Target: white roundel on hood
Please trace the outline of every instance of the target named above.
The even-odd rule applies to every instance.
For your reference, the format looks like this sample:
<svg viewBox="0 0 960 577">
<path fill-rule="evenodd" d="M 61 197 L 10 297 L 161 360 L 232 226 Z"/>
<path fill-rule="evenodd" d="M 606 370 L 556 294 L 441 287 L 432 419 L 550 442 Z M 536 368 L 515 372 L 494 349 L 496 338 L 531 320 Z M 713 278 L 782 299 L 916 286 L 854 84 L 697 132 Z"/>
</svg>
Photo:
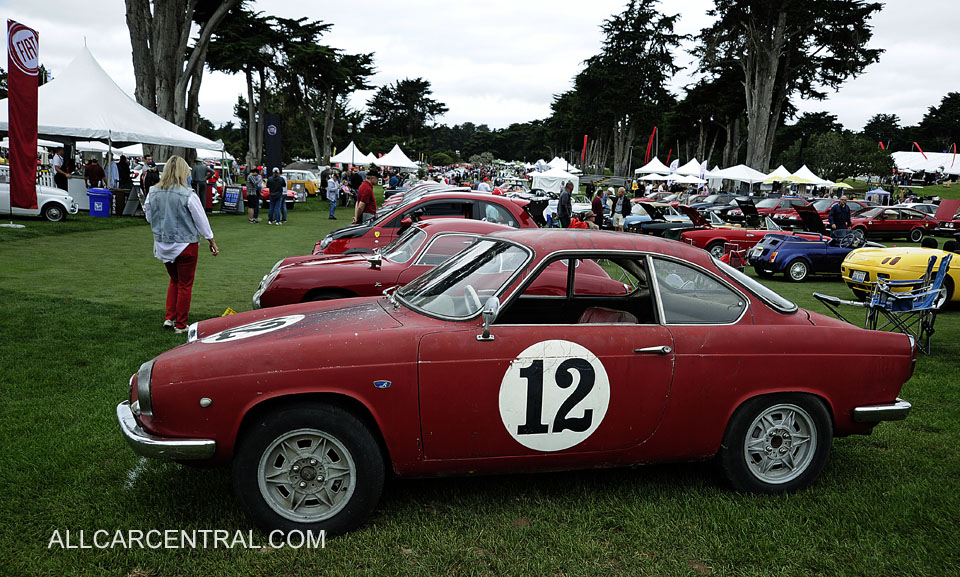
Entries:
<svg viewBox="0 0 960 577">
<path fill-rule="evenodd" d="M 224 330 L 200 339 L 201 343 L 212 344 L 234 341 L 261 335 L 281 329 L 292 325 L 304 319 L 306 315 L 298 314 L 271 318 L 240 326 Z"/>
</svg>

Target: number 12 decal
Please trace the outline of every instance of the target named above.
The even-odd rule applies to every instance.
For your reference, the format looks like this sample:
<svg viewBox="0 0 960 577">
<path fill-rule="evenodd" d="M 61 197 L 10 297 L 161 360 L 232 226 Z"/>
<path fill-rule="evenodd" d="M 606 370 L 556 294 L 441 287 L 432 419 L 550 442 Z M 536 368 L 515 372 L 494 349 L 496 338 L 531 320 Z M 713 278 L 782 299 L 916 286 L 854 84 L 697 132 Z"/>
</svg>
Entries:
<svg viewBox="0 0 960 577">
<path fill-rule="evenodd" d="M 588 438 L 596 429 L 604 418 L 609 402 L 609 379 L 603 366 L 595 355 L 583 346 L 569 341 L 552 340 L 537 343 L 527 348 L 511 364 L 503 378 L 499 398 L 500 413 L 505 427 L 512 437 L 524 446 L 541 451 L 556 451 L 573 447 Z"/>
</svg>

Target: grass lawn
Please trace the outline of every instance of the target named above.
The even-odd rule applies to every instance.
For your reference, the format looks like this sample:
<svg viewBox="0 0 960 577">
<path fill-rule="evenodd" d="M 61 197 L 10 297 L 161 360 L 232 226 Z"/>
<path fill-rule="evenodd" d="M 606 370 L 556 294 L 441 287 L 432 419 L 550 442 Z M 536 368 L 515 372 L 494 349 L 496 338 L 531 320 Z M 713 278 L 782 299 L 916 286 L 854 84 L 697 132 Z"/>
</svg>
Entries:
<svg viewBox="0 0 960 577">
<path fill-rule="evenodd" d="M 661 465 L 631 469 L 457 479 L 391 480 L 373 518 L 354 534 L 328 541 L 326 549 L 68 550 L 47 547 L 55 530 L 91 533 L 96 530 L 205 529 L 252 530 L 232 494 L 228 472 L 139 459 L 125 444 L 116 425 L 115 406 L 128 395 L 128 379 L 141 363 L 185 340 L 161 329 L 167 273 L 153 255 L 149 226 L 141 219 L 95 219 L 83 214 L 58 224 L 19 218 L 24 230 L 0 229 L 0 288 L 6 304 L 0 319 L 0 482 L 0 575 L 141 576 L 219 575 L 665 575 L 810 576 L 956 575 L 960 562 L 958 523 L 960 519 L 960 309 L 953 307 L 938 318 L 933 355 L 924 358 L 901 395 L 915 405 L 907 421 L 880 424 L 872 436 L 835 439 L 828 467 L 812 489 L 786 497 L 756 497 L 732 492 L 712 463 Z M 327 202 L 314 198 L 290 212 L 287 226 L 250 225 L 243 215 L 210 216 L 222 255 L 201 254 L 190 319 L 216 317 L 228 307 L 246 311 L 260 278 L 280 257 L 307 253 L 327 231 L 350 222 L 350 209 L 337 209 L 338 221 L 327 221 Z M 779 279 L 764 282 L 802 306 L 826 312 L 810 295 L 816 291 L 847 297 L 849 291 L 837 280 L 819 279 L 799 285 Z"/>
</svg>

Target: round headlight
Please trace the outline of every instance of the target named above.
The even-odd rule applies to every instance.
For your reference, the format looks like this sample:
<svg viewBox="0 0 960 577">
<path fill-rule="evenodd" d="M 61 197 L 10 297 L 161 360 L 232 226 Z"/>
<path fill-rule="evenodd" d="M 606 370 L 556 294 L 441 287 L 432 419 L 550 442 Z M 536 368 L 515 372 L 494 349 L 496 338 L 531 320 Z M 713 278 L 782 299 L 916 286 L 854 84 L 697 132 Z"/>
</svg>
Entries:
<svg viewBox="0 0 960 577">
<path fill-rule="evenodd" d="M 327 235 L 329 236 L 324 237 L 320 245 L 321 250 L 323 250 L 329 246 L 333 240 L 331 236 Z"/>
</svg>

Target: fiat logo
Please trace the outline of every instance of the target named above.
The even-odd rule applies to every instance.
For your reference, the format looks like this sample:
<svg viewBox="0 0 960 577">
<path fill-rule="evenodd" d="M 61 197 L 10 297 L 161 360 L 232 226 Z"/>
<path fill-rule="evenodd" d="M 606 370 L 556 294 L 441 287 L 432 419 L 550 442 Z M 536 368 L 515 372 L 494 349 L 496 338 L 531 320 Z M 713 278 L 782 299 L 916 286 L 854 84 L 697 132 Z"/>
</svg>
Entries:
<svg viewBox="0 0 960 577">
<path fill-rule="evenodd" d="M 272 124 L 267 126 L 267 131 L 268 135 L 273 136 L 277 134 L 278 130 L 276 126 Z"/>
<path fill-rule="evenodd" d="M 20 71 L 28 75 L 34 76 L 38 75 L 39 61 L 39 46 L 37 32 L 18 23 L 11 23 L 8 33 L 9 40 L 8 51 L 10 58 Z"/>
</svg>

